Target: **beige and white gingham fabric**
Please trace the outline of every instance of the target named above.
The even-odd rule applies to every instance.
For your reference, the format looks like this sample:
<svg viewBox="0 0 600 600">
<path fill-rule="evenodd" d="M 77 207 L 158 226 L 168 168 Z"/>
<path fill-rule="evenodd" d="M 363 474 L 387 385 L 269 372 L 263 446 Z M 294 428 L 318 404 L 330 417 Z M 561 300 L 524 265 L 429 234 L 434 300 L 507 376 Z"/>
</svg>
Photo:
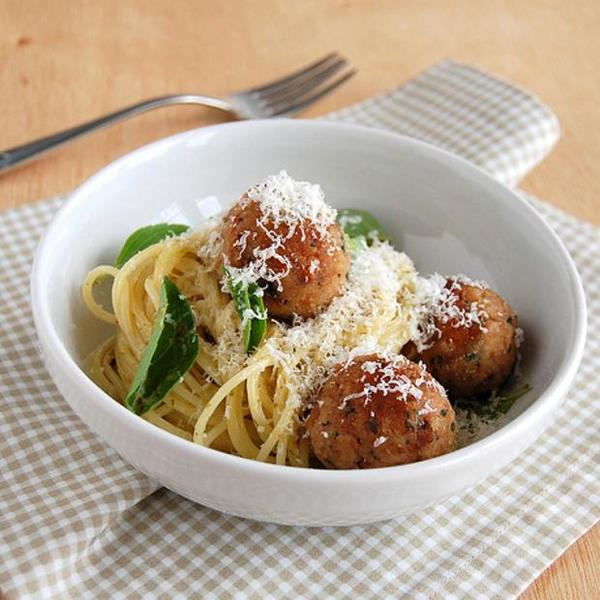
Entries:
<svg viewBox="0 0 600 600">
<path fill-rule="evenodd" d="M 571 391 L 554 424 L 518 460 L 485 481 L 440 506 L 406 517 L 374 525 L 339 528 L 295 528 L 252 522 L 214 512 L 177 496 L 135 471 L 83 425 L 55 389 L 39 358 L 29 305 L 29 269 L 36 242 L 61 200 L 55 198 L 0 214 L 0 259 L 4 276 L 0 291 L 0 478 L 0 586 L 8 598 L 328 598 L 512 598 L 520 592 L 572 542 L 600 519 L 600 231 L 536 199 L 529 199 L 561 236 L 575 259 L 583 279 L 589 303 L 589 336 L 584 361 Z M 513 184 L 547 153 L 559 135 L 556 118 L 532 96 L 468 67 L 445 61 L 401 88 L 336 113 L 332 118 L 393 129 L 461 153 L 505 181 Z"/>
<path fill-rule="evenodd" d="M 561 134 L 555 114 L 535 97 L 503 81 L 488 75 L 477 69 L 447 60 L 425 71 L 401 87 L 332 114 L 327 118 L 381 128 L 416 138 L 458 154 L 479 166 L 507 185 L 514 185 L 547 155 Z"/>
</svg>

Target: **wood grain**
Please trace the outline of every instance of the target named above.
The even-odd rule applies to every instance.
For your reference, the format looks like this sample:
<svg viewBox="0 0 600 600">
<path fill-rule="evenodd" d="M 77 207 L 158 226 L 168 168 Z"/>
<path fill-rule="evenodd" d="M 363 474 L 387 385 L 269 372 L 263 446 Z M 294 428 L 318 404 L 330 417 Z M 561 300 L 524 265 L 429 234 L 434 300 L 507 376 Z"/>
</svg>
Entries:
<svg viewBox="0 0 600 600">
<path fill-rule="evenodd" d="M 597 104 L 600 97 L 600 3 L 596 0 L 545 1 L 417 0 L 392 1 L 310 0 L 300 2 L 270 0 L 215 2 L 211 0 L 179 2 L 168 1 L 0 0 L 0 94 L 3 110 L 0 149 L 67 127 L 150 96 L 189 91 L 219 95 L 273 78 L 334 49 L 342 51 L 360 71 L 353 81 L 309 111 L 306 116 L 320 115 L 396 85 L 443 58 L 450 57 L 484 68 L 534 91 L 557 112 L 563 129 L 561 141 L 548 159 L 524 180 L 524 189 L 600 226 L 600 111 Z M 219 115 L 198 108 L 179 107 L 151 113 L 79 141 L 30 164 L 0 176 L 0 210 L 70 190 L 111 160 L 145 143 L 176 132 L 217 121 Z M 600 597 L 600 527 L 596 527 L 578 542 L 531 586 L 523 596 L 526 600 Z"/>
</svg>

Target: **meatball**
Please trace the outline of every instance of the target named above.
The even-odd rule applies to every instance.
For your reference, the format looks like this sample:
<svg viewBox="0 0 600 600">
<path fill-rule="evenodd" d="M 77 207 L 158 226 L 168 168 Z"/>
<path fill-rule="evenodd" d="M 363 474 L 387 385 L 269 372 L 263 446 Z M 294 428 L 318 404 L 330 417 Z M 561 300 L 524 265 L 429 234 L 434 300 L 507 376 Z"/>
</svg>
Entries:
<svg viewBox="0 0 600 600">
<path fill-rule="evenodd" d="M 403 354 L 413 360 L 422 360 L 432 374 L 447 390 L 451 398 L 468 398 L 488 393 L 502 384 L 511 373 L 516 363 L 520 331 L 517 316 L 508 303 L 498 294 L 484 285 L 459 277 L 445 279 L 445 293 L 431 311 L 429 316 L 432 334 L 422 344 L 420 353 L 413 342 L 404 347 Z"/>
<path fill-rule="evenodd" d="M 275 318 L 288 319 L 296 315 L 306 318 L 315 316 L 327 307 L 335 296 L 339 295 L 344 285 L 350 262 L 345 246 L 344 235 L 339 225 L 334 222 L 324 229 L 308 219 L 300 220 L 291 224 L 287 222 L 276 223 L 265 214 L 258 202 L 243 198 L 226 215 L 222 230 L 223 250 L 227 264 L 236 268 L 252 267 L 259 275 L 258 283 L 265 289 L 264 301 L 269 315 Z"/>
<path fill-rule="evenodd" d="M 356 358 L 347 365 L 341 366 L 327 379 L 312 402 L 312 406 L 306 425 L 314 453 L 325 467 L 341 469 L 383 467 L 409 463 L 441 455 L 453 450 L 455 442 L 455 415 L 442 387 L 426 370 L 425 365 L 412 362 L 402 356 L 385 357 L 377 355 L 367 355 Z"/>
</svg>

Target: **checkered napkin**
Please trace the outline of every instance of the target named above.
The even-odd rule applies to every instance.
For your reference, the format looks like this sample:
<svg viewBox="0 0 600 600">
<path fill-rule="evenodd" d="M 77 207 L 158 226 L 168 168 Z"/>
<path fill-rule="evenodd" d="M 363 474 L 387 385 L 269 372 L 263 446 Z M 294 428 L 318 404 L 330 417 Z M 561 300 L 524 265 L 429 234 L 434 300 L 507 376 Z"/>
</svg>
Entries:
<svg viewBox="0 0 600 600">
<path fill-rule="evenodd" d="M 229 598 L 396 597 L 418 598 L 513 598 L 600 517 L 600 455 L 598 428 L 600 421 L 600 231 L 540 201 L 529 199 L 564 240 L 576 261 L 586 288 L 590 310 L 588 347 L 578 377 L 554 424 L 519 459 L 467 492 L 417 514 L 374 525 L 339 528 L 286 527 L 243 520 L 209 510 L 177 496 L 131 468 L 80 422 L 54 387 L 39 358 L 29 305 L 29 272 L 36 241 L 62 200 L 52 199 L 0 214 L 0 257 L 4 276 L 0 292 L 0 433 L 0 585 L 9 598 Z M 405 86 L 336 113 L 329 118 L 380 127 L 417 137 L 465 156 L 505 182 L 514 184 L 549 151 L 559 134 L 555 116 L 535 98 L 478 70 L 446 61 L 425 72 Z"/>
</svg>

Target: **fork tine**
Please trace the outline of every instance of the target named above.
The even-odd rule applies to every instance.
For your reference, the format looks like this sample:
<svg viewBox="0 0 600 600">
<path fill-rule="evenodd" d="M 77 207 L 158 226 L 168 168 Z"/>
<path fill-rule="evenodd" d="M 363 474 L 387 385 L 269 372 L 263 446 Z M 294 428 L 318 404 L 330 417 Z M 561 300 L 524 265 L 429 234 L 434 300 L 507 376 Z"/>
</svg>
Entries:
<svg viewBox="0 0 600 600">
<path fill-rule="evenodd" d="M 355 75 L 356 71 L 353 69 L 339 77 L 327 86 L 318 88 L 314 93 L 306 95 L 302 98 L 291 104 L 284 104 L 277 107 L 273 107 L 269 113 L 269 117 L 283 117 L 295 114 L 305 109 L 334 90 Z"/>
<path fill-rule="evenodd" d="M 331 80 L 334 75 L 348 64 L 346 59 L 340 58 L 326 67 L 308 75 L 293 81 L 284 87 L 264 93 L 256 95 L 254 100 L 260 103 L 265 109 L 285 101 L 289 102 L 293 99 L 297 100 L 317 88 L 328 80 Z"/>
<path fill-rule="evenodd" d="M 318 70 L 324 66 L 326 67 L 332 60 L 339 58 L 338 52 L 332 52 L 323 58 L 281 78 L 272 81 L 266 84 L 245 90 L 240 93 L 255 94 L 259 94 L 274 90 L 286 85 L 298 78 Z"/>
</svg>

